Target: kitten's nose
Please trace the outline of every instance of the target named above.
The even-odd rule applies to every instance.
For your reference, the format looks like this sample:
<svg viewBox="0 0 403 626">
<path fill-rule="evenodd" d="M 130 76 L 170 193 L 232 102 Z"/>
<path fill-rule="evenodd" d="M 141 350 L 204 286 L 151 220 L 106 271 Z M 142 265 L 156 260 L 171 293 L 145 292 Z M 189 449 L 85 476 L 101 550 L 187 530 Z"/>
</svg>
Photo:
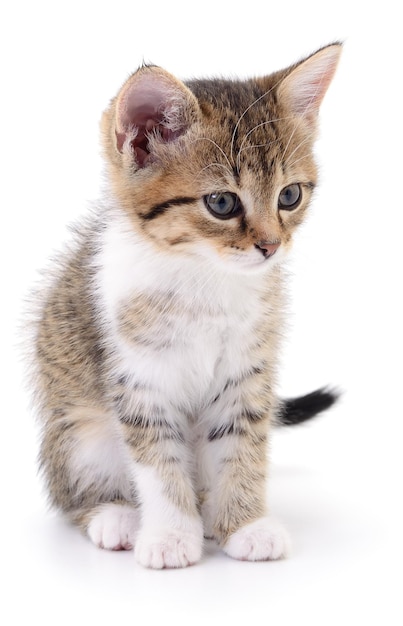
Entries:
<svg viewBox="0 0 403 626">
<path fill-rule="evenodd" d="M 280 242 L 278 241 L 273 242 L 265 241 L 260 241 L 255 244 L 256 248 L 261 250 L 262 254 L 267 258 L 268 258 L 275 254 L 275 253 L 280 246 Z"/>
</svg>

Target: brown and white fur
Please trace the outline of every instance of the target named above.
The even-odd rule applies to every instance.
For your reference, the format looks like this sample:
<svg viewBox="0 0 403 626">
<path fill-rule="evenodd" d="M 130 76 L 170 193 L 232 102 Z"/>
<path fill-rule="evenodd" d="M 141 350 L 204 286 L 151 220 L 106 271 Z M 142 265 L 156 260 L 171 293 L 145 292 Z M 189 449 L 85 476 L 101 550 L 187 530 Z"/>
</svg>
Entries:
<svg viewBox="0 0 403 626">
<path fill-rule="evenodd" d="M 278 559 L 286 554 L 288 541 L 285 531 L 270 515 L 266 499 L 267 445 L 271 425 L 276 421 L 292 422 L 295 405 L 282 405 L 276 394 L 276 376 L 283 307 L 282 264 L 290 248 L 294 231 L 305 217 L 317 176 L 312 151 L 316 133 L 318 108 L 335 71 L 341 46 L 334 43 L 288 69 L 264 77 L 241 81 L 219 79 L 181 82 L 159 67 L 142 66 L 126 82 L 102 118 L 102 133 L 107 166 L 108 186 L 98 210 L 77 228 L 74 242 L 52 267 L 35 326 L 35 389 L 42 422 L 41 464 L 52 503 L 82 528 L 96 545 L 109 549 L 134 549 L 136 560 L 147 568 L 182 567 L 201 559 L 204 536 L 215 538 L 230 557 L 246 560 Z M 318 391 L 315 398 L 331 404 L 334 398 Z M 306 409 L 313 414 L 325 407 Z"/>
</svg>

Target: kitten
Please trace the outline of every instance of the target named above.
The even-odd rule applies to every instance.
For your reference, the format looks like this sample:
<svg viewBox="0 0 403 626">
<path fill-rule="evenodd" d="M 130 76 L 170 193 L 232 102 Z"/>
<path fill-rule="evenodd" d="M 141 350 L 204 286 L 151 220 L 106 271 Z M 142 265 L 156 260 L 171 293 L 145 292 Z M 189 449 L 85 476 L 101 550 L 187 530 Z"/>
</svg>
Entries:
<svg viewBox="0 0 403 626">
<path fill-rule="evenodd" d="M 312 149 L 316 133 L 318 108 L 336 69 L 341 47 L 334 43 L 287 69 L 268 76 L 246 80 L 194 80 L 184 83 L 157 66 L 143 66 L 127 80 L 102 117 L 102 133 L 109 185 L 98 211 L 76 229 L 75 241 L 53 267 L 43 293 L 35 328 L 35 390 L 42 421 L 41 464 L 52 503 L 83 529 L 97 546 L 113 550 L 134 548 L 137 562 L 151 568 L 182 567 L 200 560 L 204 536 L 214 538 L 229 556 L 243 560 L 277 559 L 286 555 L 288 542 L 284 529 L 269 515 L 266 501 L 267 447 L 271 424 L 300 422 L 332 404 L 336 396 L 323 390 L 283 403 L 276 396 L 276 375 L 283 309 L 282 264 L 290 248 L 293 234 L 305 216 L 317 179 Z"/>
</svg>

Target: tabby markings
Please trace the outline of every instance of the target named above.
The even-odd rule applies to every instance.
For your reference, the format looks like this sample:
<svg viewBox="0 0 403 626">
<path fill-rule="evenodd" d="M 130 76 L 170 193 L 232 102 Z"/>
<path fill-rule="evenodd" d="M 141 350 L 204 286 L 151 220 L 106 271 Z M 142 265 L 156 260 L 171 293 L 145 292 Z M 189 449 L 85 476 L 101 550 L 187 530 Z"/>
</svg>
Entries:
<svg viewBox="0 0 403 626">
<path fill-rule="evenodd" d="M 170 208 L 173 206 L 191 204 L 197 201 L 197 198 L 187 197 L 178 197 L 153 206 L 147 213 L 140 214 L 144 220 L 151 220 L 156 218 L 163 214 Z"/>
<path fill-rule="evenodd" d="M 179 431 L 166 420 L 162 418 L 147 419 L 145 416 L 139 415 L 121 414 L 119 417 L 120 422 L 133 429 L 139 429 L 151 433 L 151 437 L 156 440 L 174 440 L 181 443 L 186 442 L 183 434 Z"/>
</svg>

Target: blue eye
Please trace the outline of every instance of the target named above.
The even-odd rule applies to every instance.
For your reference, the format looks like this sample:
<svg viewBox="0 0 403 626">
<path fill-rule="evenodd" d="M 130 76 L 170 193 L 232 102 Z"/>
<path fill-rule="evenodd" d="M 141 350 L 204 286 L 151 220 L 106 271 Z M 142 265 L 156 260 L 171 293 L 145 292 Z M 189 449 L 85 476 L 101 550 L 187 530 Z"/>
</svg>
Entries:
<svg viewBox="0 0 403 626">
<path fill-rule="evenodd" d="M 242 205 L 240 199 L 236 194 L 229 192 L 216 192 L 204 196 L 203 199 L 206 207 L 212 215 L 220 219 L 229 219 L 242 213 Z"/>
<path fill-rule="evenodd" d="M 283 188 L 279 195 L 278 202 L 278 208 L 284 210 L 292 210 L 296 208 L 299 204 L 302 197 L 301 188 L 300 184 L 292 184 Z"/>
</svg>

